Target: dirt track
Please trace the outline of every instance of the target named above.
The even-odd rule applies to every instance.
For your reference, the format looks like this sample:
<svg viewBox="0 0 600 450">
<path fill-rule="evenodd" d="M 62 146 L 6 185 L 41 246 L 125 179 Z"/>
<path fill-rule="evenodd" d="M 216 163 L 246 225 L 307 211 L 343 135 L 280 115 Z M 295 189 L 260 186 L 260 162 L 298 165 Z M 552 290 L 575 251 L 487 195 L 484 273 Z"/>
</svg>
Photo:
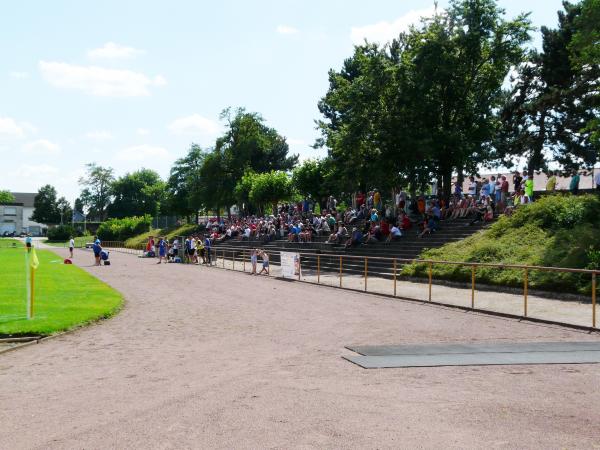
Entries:
<svg viewBox="0 0 600 450">
<path fill-rule="evenodd" d="M 216 269 L 176 265 L 157 265 L 152 261 L 113 253 L 113 266 L 85 268 L 124 293 L 127 303 L 123 312 L 112 320 L 43 343 L 0 355 L 0 448 L 263 448 L 267 447 L 446 448 L 587 448 L 600 445 L 600 365 L 512 366 L 374 370 L 364 370 L 342 359 L 345 345 L 459 341 L 577 340 L 600 339 L 598 335 L 498 318 L 304 284 L 290 283 Z M 75 260 L 86 267 L 92 259 L 89 253 L 78 250 Z"/>
</svg>

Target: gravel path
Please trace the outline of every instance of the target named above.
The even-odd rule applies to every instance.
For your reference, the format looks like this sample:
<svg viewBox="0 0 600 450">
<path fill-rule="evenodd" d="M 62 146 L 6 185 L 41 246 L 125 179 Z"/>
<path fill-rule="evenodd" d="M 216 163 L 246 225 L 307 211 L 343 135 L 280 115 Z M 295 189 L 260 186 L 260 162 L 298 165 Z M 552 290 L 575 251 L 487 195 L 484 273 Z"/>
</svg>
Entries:
<svg viewBox="0 0 600 450">
<path fill-rule="evenodd" d="M 91 254 L 77 250 L 75 261 L 126 295 L 124 312 L 109 321 L 0 356 L 0 449 L 42 448 L 418 448 L 588 448 L 600 445 L 600 365 L 513 366 L 364 370 L 342 359 L 345 345 L 481 341 L 598 340 L 600 336 L 581 332 L 298 283 L 291 283 L 212 268 L 161 264 L 113 252 L 111 267 L 91 267 Z"/>
</svg>

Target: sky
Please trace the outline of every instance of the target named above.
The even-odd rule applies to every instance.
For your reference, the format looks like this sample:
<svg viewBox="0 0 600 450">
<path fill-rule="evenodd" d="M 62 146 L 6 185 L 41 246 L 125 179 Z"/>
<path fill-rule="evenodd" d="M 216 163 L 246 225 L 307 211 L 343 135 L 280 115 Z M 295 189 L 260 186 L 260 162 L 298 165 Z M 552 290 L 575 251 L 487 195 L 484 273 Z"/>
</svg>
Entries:
<svg viewBox="0 0 600 450">
<path fill-rule="evenodd" d="M 301 159 L 323 156 L 326 151 L 311 149 L 316 137 L 315 120 L 320 119 L 317 104 L 328 88 L 328 69 L 340 69 L 344 59 L 352 54 L 353 45 L 365 40 L 386 43 L 421 17 L 433 13 L 433 0 L 226 0 L 219 2 L 198 1 L 106 0 L 99 2 L 56 0 L 51 2 L 41 0 L 25 2 L 4 2 L 0 21 L 0 188 L 16 192 L 35 192 L 46 183 L 56 186 L 58 193 L 73 201 L 81 190 L 77 181 L 85 172 L 85 164 L 93 162 L 114 168 L 117 177 L 143 167 L 155 170 L 165 179 L 173 162 L 184 155 L 192 142 L 209 148 L 222 130 L 219 114 L 226 107 L 244 107 L 265 117 L 266 123 L 287 138 L 292 153 L 299 154 Z M 499 0 L 509 18 L 528 11 L 535 26 L 556 26 L 556 11 L 561 8 L 561 0 Z M 531 44 L 539 46 L 539 31 Z M 439 0 L 439 9 L 449 2 Z"/>
</svg>

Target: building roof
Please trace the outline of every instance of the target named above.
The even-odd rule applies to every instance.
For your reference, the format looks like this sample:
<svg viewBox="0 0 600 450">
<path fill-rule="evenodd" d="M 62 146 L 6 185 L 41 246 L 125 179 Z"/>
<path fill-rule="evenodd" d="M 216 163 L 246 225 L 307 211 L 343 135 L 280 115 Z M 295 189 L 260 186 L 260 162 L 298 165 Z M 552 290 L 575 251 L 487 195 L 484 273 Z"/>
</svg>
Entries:
<svg viewBox="0 0 600 450">
<path fill-rule="evenodd" d="M 33 207 L 34 205 L 34 200 L 37 194 L 38 193 L 23 193 L 11 192 L 15 199 L 14 202 L 17 203 L 22 203 L 24 207 Z"/>
</svg>

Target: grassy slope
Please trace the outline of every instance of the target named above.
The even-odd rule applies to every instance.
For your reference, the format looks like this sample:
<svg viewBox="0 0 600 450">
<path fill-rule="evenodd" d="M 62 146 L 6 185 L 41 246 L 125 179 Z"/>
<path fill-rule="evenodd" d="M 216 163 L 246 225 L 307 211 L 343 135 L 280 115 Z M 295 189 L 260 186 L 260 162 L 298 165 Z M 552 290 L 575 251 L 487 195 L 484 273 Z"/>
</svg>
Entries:
<svg viewBox="0 0 600 450">
<path fill-rule="evenodd" d="M 125 241 L 127 247 L 138 247 L 142 245 L 146 244 L 149 236 L 166 236 L 170 239 L 176 236 L 185 236 L 189 234 L 194 232 L 198 227 L 192 224 L 191 224 L 187 224 L 180 227 L 172 229 L 153 229 L 147 232 L 133 237 Z"/>
<path fill-rule="evenodd" d="M 545 197 L 534 203 L 517 209 L 512 217 L 502 217 L 488 229 L 480 232 L 462 241 L 449 244 L 439 248 L 427 250 L 419 256 L 424 259 L 471 262 L 506 263 L 575 268 L 592 268 L 594 264 L 590 255 L 590 250 L 600 250 L 600 197 L 589 195 L 574 197 L 567 195 Z M 589 293 L 591 284 L 589 275 L 533 271 L 529 276 L 530 286 L 534 288 L 557 290 L 568 292 Z M 521 287 L 523 282 L 523 271 L 492 268 L 477 268 L 477 280 L 485 283 Z M 457 266 L 449 266 L 435 265 L 433 278 L 464 281 L 470 281 L 470 269 Z M 404 268 L 403 274 L 411 276 L 426 276 L 427 266 L 414 264 Z"/>
<path fill-rule="evenodd" d="M 26 312 L 26 295 L 24 250 L 18 249 L 0 249 L 0 266 L 2 270 L 0 277 L 0 334 L 36 334 L 47 335 L 66 330 L 101 318 L 108 317 L 118 311 L 122 303 L 122 297 L 118 292 L 81 269 L 73 265 L 63 265 L 60 257 L 49 251 L 37 250 L 40 265 L 35 276 L 36 295 L 34 319 L 29 321 L 25 318 Z"/>
</svg>

